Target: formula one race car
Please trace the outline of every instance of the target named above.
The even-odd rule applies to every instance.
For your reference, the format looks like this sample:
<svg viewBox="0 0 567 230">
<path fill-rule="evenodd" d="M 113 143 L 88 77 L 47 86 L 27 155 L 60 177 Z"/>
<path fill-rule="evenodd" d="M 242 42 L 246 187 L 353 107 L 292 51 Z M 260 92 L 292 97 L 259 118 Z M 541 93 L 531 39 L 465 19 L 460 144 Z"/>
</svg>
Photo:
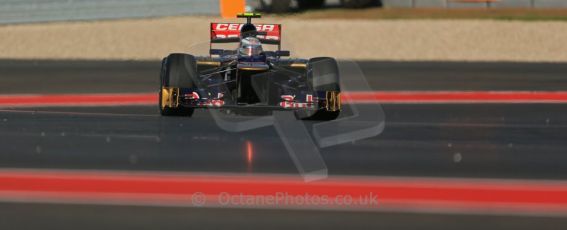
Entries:
<svg viewBox="0 0 567 230">
<path fill-rule="evenodd" d="M 326 57 L 312 58 L 308 60 L 285 58 L 290 56 L 290 52 L 281 50 L 281 25 L 273 24 L 252 24 L 252 18 L 260 18 L 261 14 L 251 13 L 238 14 L 238 18 L 246 18 L 248 23 L 212 23 L 209 55 L 200 58 L 189 54 L 173 53 L 163 59 L 161 70 L 161 87 L 159 98 L 161 114 L 165 116 L 191 116 L 196 108 L 220 109 L 227 113 L 243 115 L 270 113 L 275 110 L 293 110 L 298 119 L 322 120 L 332 120 L 338 117 L 341 107 L 338 66 L 335 59 Z M 215 43 L 239 43 L 238 47 L 234 50 L 212 49 Z M 277 49 L 270 51 L 264 50 L 263 45 L 275 45 Z"/>
</svg>

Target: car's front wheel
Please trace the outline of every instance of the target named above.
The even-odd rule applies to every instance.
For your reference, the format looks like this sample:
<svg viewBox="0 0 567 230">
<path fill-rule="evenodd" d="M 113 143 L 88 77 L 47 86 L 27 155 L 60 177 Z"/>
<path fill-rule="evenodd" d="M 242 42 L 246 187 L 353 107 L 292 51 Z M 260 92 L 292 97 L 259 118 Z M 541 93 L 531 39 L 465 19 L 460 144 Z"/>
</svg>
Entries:
<svg viewBox="0 0 567 230">
<path fill-rule="evenodd" d="M 176 54 L 171 54 L 162 61 L 161 73 L 160 80 L 159 105 L 161 115 L 166 116 L 190 116 L 194 113 L 194 108 L 187 108 L 179 105 L 179 94 L 182 88 L 194 88 L 193 80 L 197 75 L 195 58 L 191 55 L 187 54 L 182 54 L 174 53 Z"/>
<path fill-rule="evenodd" d="M 326 57 L 311 58 L 307 65 L 307 79 L 308 83 L 315 92 L 326 92 L 326 99 L 327 107 L 314 110 L 296 110 L 296 118 L 307 120 L 334 120 L 340 115 L 340 94 L 341 90 L 340 85 L 338 64 L 334 58 Z"/>
</svg>

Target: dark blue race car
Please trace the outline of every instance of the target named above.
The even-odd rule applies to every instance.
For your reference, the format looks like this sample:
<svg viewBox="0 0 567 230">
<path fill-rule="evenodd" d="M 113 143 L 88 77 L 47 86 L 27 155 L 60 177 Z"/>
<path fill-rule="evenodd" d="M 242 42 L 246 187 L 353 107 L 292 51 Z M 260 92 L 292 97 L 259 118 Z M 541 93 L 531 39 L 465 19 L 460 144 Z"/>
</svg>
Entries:
<svg viewBox="0 0 567 230">
<path fill-rule="evenodd" d="M 289 59 L 290 52 L 281 50 L 281 25 L 273 24 L 252 24 L 252 19 L 262 17 L 255 13 L 238 14 L 238 18 L 247 18 L 247 23 L 211 23 L 211 42 L 209 55 L 196 57 L 190 54 L 174 53 L 163 59 L 160 79 L 161 84 L 159 104 L 162 116 L 191 116 L 196 108 L 220 109 L 228 113 L 247 115 L 265 114 L 275 110 L 294 110 L 297 119 L 332 120 L 338 117 L 341 109 L 338 63 L 333 58 L 325 57 L 306 59 Z M 213 49 L 213 43 L 239 43 L 234 50 Z M 263 49 L 269 44 L 277 48 L 271 51 Z"/>
</svg>

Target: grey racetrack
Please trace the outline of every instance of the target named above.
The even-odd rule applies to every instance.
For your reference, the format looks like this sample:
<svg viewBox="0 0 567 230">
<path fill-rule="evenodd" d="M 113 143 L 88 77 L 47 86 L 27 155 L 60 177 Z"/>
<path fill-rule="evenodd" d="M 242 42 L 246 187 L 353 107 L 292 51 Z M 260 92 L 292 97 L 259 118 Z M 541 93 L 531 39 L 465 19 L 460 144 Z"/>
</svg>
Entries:
<svg viewBox="0 0 567 230">
<path fill-rule="evenodd" d="M 274 173 L 300 175 L 272 126 L 240 133 L 229 133 L 218 128 L 207 111 L 199 111 L 191 118 L 159 116 L 157 105 L 147 106 L 39 108 L 4 108 L 0 110 L 0 168 L 94 169 L 205 172 Z M 567 104 L 389 104 L 383 106 L 386 117 L 385 131 L 376 137 L 321 149 L 321 153 L 331 175 L 496 178 L 567 179 Z M 84 229 L 157 229 L 187 229 L 193 226 L 247 228 L 258 226 L 269 228 L 323 226 L 342 230 L 341 221 L 360 228 L 411 229 L 419 228 L 480 229 L 559 229 L 567 224 L 565 219 L 533 217 L 435 214 L 330 212 L 318 211 L 250 210 L 97 206 L 53 204 L 20 204 L 2 203 L 0 207 L 0 225 L 22 228 L 73 229 L 80 225 Z M 444 90 L 451 91 L 476 90 L 565 91 L 567 86 L 566 64 L 510 63 L 377 62 L 358 62 L 373 90 Z M 158 92 L 159 62 L 24 61 L 4 60 L 0 62 L 0 94 L 109 93 Z M 251 164 L 245 158 L 245 144 L 248 140 L 254 145 L 254 158 Z M 223 220 L 233 224 L 223 226 Z M 309 128 L 313 122 L 304 122 Z"/>
</svg>

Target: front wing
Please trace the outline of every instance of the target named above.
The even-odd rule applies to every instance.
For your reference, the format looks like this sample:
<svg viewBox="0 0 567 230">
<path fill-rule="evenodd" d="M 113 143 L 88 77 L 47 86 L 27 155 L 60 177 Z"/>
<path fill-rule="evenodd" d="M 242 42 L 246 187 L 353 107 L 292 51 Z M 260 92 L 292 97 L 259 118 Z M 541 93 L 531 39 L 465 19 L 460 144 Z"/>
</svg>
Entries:
<svg viewBox="0 0 567 230">
<path fill-rule="evenodd" d="M 261 102 L 252 104 L 247 104 L 237 103 L 230 99 L 226 92 L 210 91 L 194 88 L 193 89 L 187 88 L 163 87 L 160 92 L 161 96 L 161 104 L 163 107 L 176 108 L 180 107 L 197 108 L 263 108 L 273 110 L 294 110 L 303 109 L 312 110 L 341 111 L 341 103 L 340 92 L 334 91 L 325 91 L 309 92 L 301 94 L 291 95 L 280 95 L 280 101 L 274 104 Z"/>
</svg>

